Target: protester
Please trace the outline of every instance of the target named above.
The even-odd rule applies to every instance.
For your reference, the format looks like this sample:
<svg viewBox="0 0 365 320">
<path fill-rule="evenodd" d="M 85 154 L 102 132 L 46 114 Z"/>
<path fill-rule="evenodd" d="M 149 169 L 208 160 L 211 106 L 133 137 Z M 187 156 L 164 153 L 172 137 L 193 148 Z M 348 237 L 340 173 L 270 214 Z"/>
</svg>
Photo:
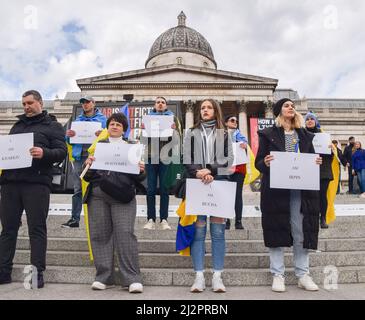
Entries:
<svg viewBox="0 0 365 320">
<path fill-rule="evenodd" d="M 331 150 L 331 154 L 322 154 L 320 155 L 323 160 L 323 162 L 320 168 L 320 224 L 321 228 L 328 228 L 328 224 L 326 222 L 326 215 L 328 206 L 327 193 L 330 181 L 333 181 L 334 177 L 332 170 L 333 153 Z M 318 133 L 322 132 L 318 119 L 314 113 L 308 112 L 305 117 L 305 125 L 307 130 L 312 133 Z"/>
<path fill-rule="evenodd" d="M 141 173 L 137 175 L 89 169 L 85 177 L 85 181 L 90 182 L 83 200 L 88 206 L 88 213 L 91 245 L 96 269 L 96 275 L 95 280 L 92 285 L 92 290 L 103 290 L 114 286 L 114 247 L 117 253 L 117 257 L 119 264 L 119 268 L 122 278 L 122 287 L 129 287 L 129 292 L 134 293 L 139 293 L 143 292 L 143 288 L 138 259 L 138 246 L 137 239 L 134 233 L 134 229 L 136 214 L 136 207 L 135 190 L 140 181 L 144 179 L 144 164 L 140 164 Z M 112 114 L 107 123 L 109 138 L 102 140 L 98 143 L 129 143 L 122 138 L 124 133 L 128 128 L 128 120 L 122 113 Z M 105 179 L 112 181 L 116 181 L 117 184 L 109 187 L 104 187 L 105 183 Z M 91 165 L 95 161 L 95 157 L 89 156 L 85 163 L 87 165 Z"/>
<path fill-rule="evenodd" d="M 354 178 L 352 174 L 352 169 L 353 171 L 352 164 L 352 156 L 355 151 L 355 138 L 352 136 L 348 138 L 349 143 L 345 148 L 343 154 L 344 158 L 345 158 L 347 163 L 346 166 L 348 170 L 348 189 L 349 187 L 348 193 L 350 194 L 354 194 L 353 182 Z"/>
<path fill-rule="evenodd" d="M 210 99 L 206 99 L 201 102 L 199 116 L 194 126 L 187 131 L 184 143 L 184 162 L 186 170 L 186 174 L 188 178 L 200 179 L 204 184 L 208 184 L 216 180 L 228 180 L 228 164 L 233 164 L 232 146 L 232 142 L 228 134 L 224 129 L 221 107 L 215 100 Z M 226 290 L 221 277 L 224 267 L 225 251 L 225 226 L 226 222 L 224 218 L 210 216 L 210 231 L 212 242 L 212 255 L 213 271 L 212 286 L 214 292 L 225 292 Z M 207 216 L 198 216 L 195 225 L 195 233 L 190 248 L 194 270 L 196 274 L 195 280 L 190 292 L 202 292 L 205 288 L 204 268 L 205 266 L 205 240 L 207 229 Z"/>
<path fill-rule="evenodd" d="M 360 188 L 360 193 L 362 193 L 358 196 L 365 199 L 365 151 L 362 147 L 361 142 L 357 141 L 356 140 L 355 145 L 356 150 L 352 156 L 352 165 L 353 171 L 352 173 L 357 175 L 357 178 L 359 182 Z"/>
<path fill-rule="evenodd" d="M 160 205 L 160 224 L 162 230 L 170 230 L 171 228 L 168 223 L 169 191 L 166 185 L 165 180 L 169 165 L 167 161 L 168 155 L 162 152 L 163 148 L 172 141 L 178 143 L 179 143 L 181 132 L 181 128 L 178 120 L 174 115 L 174 123 L 172 126 L 173 132 L 173 136 L 167 139 L 165 138 L 150 138 L 141 141 L 147 146 L 147 162 L 146 166 L 147 178 L 147 222 L 143 229 L 152 230 L 156 228 L 156 204 L 157 184 L 159 181 Z M 167 100 L 163 97 L 157 97 L 155 103 L 154 109 L 148 114 L 154 116 L 170 116 L 175 114 L 173 112 L 167 109 Z M 144 128 L 144 123 L 141 127 Z"/>
<path fill-rule="evenodd" d="M 341 163 L 345 168 L 347 164 L 347 162 L 344 156 L 342 150 L 338 147 L 338 143 L 339 144 L 337 140 L 332 140 L 332 144 L 333 144 L 337 151 L 337 156 L 339 172 L 339 178 L 337 190 L 336 194 L 338 194 L 340 193 L 341 175 Z"/>
<path fill-rule="evenodd" d="M 230 177 L 230 181 L 236 182 L 236 188 L 235 211 L 235 229 L 244 229 L 242 222 L 243 196 L 242 194 L 246 171 L 246 164 L 241 164 L 233 167 L 234 172 Z M 232 136 L 233 143 L 240 143 L 241 152 L 246 152 L 247 146 L 248 141 L 246 137 L 242 135 L 238 129 L 238 121 L 236 115 L 230 115 L 225 118 L 225 125 L 229 132 Z M 226 229 L 230 229 L 230 219 L 227 219 L 226 225 Z"/>
<path fill-rule="evenodd" d="M 80 175 L 82 171 L 82 166 L 88 156 L 88 150 L 91 144 L 70 144 L 70 138 L 75 137 L 76 132 L 72 130 L 66 130 L 66 139 L 71 147 L 71 153 L 70 155 L 72 167 L 73 181 L 74 193 L 72 197 L 72 205 L 71 218 L 65 223 L 60 226 L 64 228 L 79 228 L 80 217 L 82 208 L 82 191 Z M 107 118 L 95 106 L 95 102 L 94 98 L 90 96 L 85 97 L 80 99 L 80 103 L 82 104 L 83 112 L 77 117 L 75 121 L 88 122 L 100 122 L 102 128 L 105 128 Z M 96 136 L 101 132 L 96 132 Z"/>
<path fill-rule="evenodd" d="M 285 282 L 284 247 L 293 246 L 295 274 L 298 279 L 298 286 L 306 290 L 313 291 L 318 290 L 318 286 L 313 281 L 309 274 L 309 258 L 308 249 L 317 249 L 319 226 L 319 192 L 310 190 L 295 190 L 270 188 L 270 164 L 274 159 L 274 155 L 269 155 L 271 151 L 306 153 L 315 153 L 312 142 L 314 135 L 302 128 L 303 117 L 295 110 L 294 101 L 285 98 L 276 102 L 273 107 L 274 114 L 276 118 L 274 126 L 258 132 L 259 136 L 259 148 L 255 163 L 257 169 L 262 173 L 261 188 L 261 202 L 262 224 L 265 246 L 269 247 L 270 261 L 270 271 L 273 276 L 272 290 L 276 292 L 285 292 Z M 315 162 L 320 165 L 322 160 L 319 156 Z"/>
<path fill-rule="evenodd" d="M 67 149 L 64 139 L 64 130 L 61 124 L 57 122 L 56 117 L 42 110 L 43 106 L 43 101 L 39 91 L 31 90 L 22 94 L 22 102 L 25 114 L 18 116 L 18 120 L 10 130 L 11 135 L 30 133 L 34 133 L 34 146 L 29 152 L 33 159 L 31 167 L 27 168 L 10 170 L 3 170 L 0 179 L 1 189 L 0 216 L 2 227 L 0 239 L 0 284 L 12 283 L 11 276 L 20 220 L 23 210 L 25 210 L 29 232 L 31 256 L 30 261 L 37 271 L 37 277 L 32 276 L 31 284 L 32 288 L 44 288 L 44 282 L 43 273 L 46 267 L 47 229 L 46 221 L 48 215 L 52 177 L 52 168 L 54 163 L 63 161 L 67 155 Z M 36 279 L 37 283 L 33 283 Z"/>
</svg>

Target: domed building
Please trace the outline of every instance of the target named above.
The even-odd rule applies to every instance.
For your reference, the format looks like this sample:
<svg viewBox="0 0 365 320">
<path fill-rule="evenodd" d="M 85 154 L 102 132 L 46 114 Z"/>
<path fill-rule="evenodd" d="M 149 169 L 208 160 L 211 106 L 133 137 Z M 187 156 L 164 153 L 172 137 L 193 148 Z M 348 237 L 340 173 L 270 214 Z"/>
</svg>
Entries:
<svg viewBox="0 0 365 320">
<path fill-rule="evenodd" d="M 219 70 L 211 46 L 205 37 L 197 31 L 187 26 L 187 17 L 182 11 L 178 17 L 178 25 L 164 32 L 154 41 L 145 64 L 145 69 L 129 71 L 77 80 L 80 90 L 95 97 L 97 101 L 123 101 L 123 95 L 128 94 L 134 95 L 134 102 L 152 101 L 158 96 L 163 96 L 170 101 L 179 102 L 185 129 L 193 124 L 197 104 L 204 98 L 214 98 L 220 102 L 226 115 L 234 113 L 240 118 L 240 130 L 247 135 L 249 127 L 249 117 L 272 117 L 271 105 L 274 98 L 274 92 L 279 80 L 227 71 Z"/>
</svg>

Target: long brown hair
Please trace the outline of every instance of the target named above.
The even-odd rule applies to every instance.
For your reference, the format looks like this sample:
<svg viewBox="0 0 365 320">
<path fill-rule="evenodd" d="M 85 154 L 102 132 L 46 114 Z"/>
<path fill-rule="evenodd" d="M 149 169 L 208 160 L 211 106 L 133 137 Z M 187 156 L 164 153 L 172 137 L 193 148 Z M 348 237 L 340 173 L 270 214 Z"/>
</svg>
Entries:
<svg viewBox="0 0 365 320">
<path fill-rule="evenodd" d="M 196 120 L 192 129 L 198 128 L 200 126 L 201 122 L 201 107 L 203 103 L 207 101 L 211 103 L 213 107 L 214 113 L 214 118 L 216 121 L 217 122 L 216 127 L 218 129 L 225 129 L 224 123 L 223 122 L 223 118 L 222 111 L 220 105 L 216 100 L 209 98 L 210 99 L 206 99 L 202 100 L 199 106 L 199 114 L 197 118 L 196 116 Z"/>
</svg>

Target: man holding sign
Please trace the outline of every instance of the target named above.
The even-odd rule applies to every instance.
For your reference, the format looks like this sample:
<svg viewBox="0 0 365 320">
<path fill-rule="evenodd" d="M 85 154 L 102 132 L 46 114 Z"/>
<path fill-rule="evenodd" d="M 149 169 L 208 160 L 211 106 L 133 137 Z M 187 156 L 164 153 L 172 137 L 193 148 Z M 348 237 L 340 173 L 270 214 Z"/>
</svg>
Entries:
<svg viewBox="0 0 365 320">
<path fill-rule="evenodd" d="M 31 263 L 37 270 L 37 283 L 31 283 L 33 288 L 40 288 L 44 287 L 43 272 L 46 268 L 47 229 L 46 222 L 49 208 L 50 190 L 52 179 L 51 169 L 54 163 L 63 161 L 67 154 L 67 148 L 64 139 L 64 130 L 61 124 L 57 122 L 55 117 L 42 110 L 43 104 L 42 98 L 39 92 L 33 90 L 23 93 L 22 102 L 24 109 L 24 114 L 19 116 L 17 121 L 11 129 L 10 134 L 15 135 L 27 133 L 34 135 L 34 143 L 28 152 L 32 158 L 31 167 L 3 170 L 0 180 L 1 186 L 0 216 L 2 227 L 0 239 L 0 284 L 10 283 L 13 263 L 19 226 L 24 209 L 26 213 L 28 225 L 31 251 Z"/>
<path fill-rule="evenodd" d="M 314 190 L 294 190 L 289 184 L 287 188 L 278 188 L 273 186 L 272 175 L 272 165 L 276 159 L 272 152 L 289 153 L 295 153 L 299 156 L 305 153 L 314 154 L 314 148 L 312 142 L 314 135 L 303 128 L 303 117 L 296 111 L 293 101 L 289 99 L 281 99 L 274 105 L 275 125 L 258 132 L 259 136 L 259 147 L 255 163 L 256 168 L 262 173 L 261 188 L 261 202 L 262 224 L 265 246 L 269 248 L 270 258 L 270 271 L 273 276 L 272 290 L 276 292 L 285 292 L 285 282 L 284 247 L 293 247 L 295 270 L 295 274 L 298 279 L 298 287 L 315 292 L 318 288 L 309 275 L 309 256 L 308 249 L 316 250 L 318 245 L 319 219 L 319 192 Z M 310 159 L 317 165 L 317 179 L 319 170 L 318 166 L 323 160 L 319 157 Z M 281 172 L 283 176 L 288 174 L 286 168 L 290 169 L 288 163 Z"/>
<path fill-rule="evenodd" d="M 66 131 L 66 141 L 70 144 L 72 152 L 69 155 L 73 170 L 73 176 L 74 194 L 72 198 L 72 216 L 66 223 L 62 224 L 62 228 L 78 228 L 79 224 L 82 207 L 82 192 L 80 175 L 82 171 L 82 166 L 88 156 L 88 152 L 87 151 L 93 142 L 92 137 L 96 138 L 100 133 L 100 129 L 106 127 L 106 118 L 95 106 L 95 102 L 94 98 L 90 96 L 87 96 L 79 100 L 82 105 L 83 111 L 72 124 L 71 129 Z M 95 130 L 93 134 L 89 132 L 94 130 Z"/>
</svg>

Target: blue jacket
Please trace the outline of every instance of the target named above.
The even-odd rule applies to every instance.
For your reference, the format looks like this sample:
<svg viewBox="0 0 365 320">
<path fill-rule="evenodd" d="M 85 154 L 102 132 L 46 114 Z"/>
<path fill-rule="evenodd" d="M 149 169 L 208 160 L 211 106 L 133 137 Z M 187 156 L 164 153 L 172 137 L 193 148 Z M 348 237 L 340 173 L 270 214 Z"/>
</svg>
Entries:
<svg viewBox="0 0 365 320">
<path fill-rule="evenodd" d="M 358 149 L 352 156 L 352 167 L 355 171 L 359 171 L 363 169 L 365 169 L 365 150 L 363 149 Z"/>
<path fill-rule="evenodd" d="M 95 113 L 92 117 L 88 117 L 82 112 L 75 120 L 75 122 L 79 121 L 83 121 L 100 122 L 102 125 L 103 130 L 106 126 L 107 119 L 99 109 L 95 109 Z M 83 145 L 81 144 L 71 144 L 72 148 L 72 157 L 77 161 L 81 160 L 81 157 Z M 70 141 L 69 137 L 66 137 L 67 142 L 69 143 Z"/>
<path fill-rule="evenodd" d="M 233 132 L 232 141 L 235 142 L 243 142 L 247 144 L 248 142 L 247 138 L 241 134 L 239 130 L 237 129 Z"/>
</svg>

